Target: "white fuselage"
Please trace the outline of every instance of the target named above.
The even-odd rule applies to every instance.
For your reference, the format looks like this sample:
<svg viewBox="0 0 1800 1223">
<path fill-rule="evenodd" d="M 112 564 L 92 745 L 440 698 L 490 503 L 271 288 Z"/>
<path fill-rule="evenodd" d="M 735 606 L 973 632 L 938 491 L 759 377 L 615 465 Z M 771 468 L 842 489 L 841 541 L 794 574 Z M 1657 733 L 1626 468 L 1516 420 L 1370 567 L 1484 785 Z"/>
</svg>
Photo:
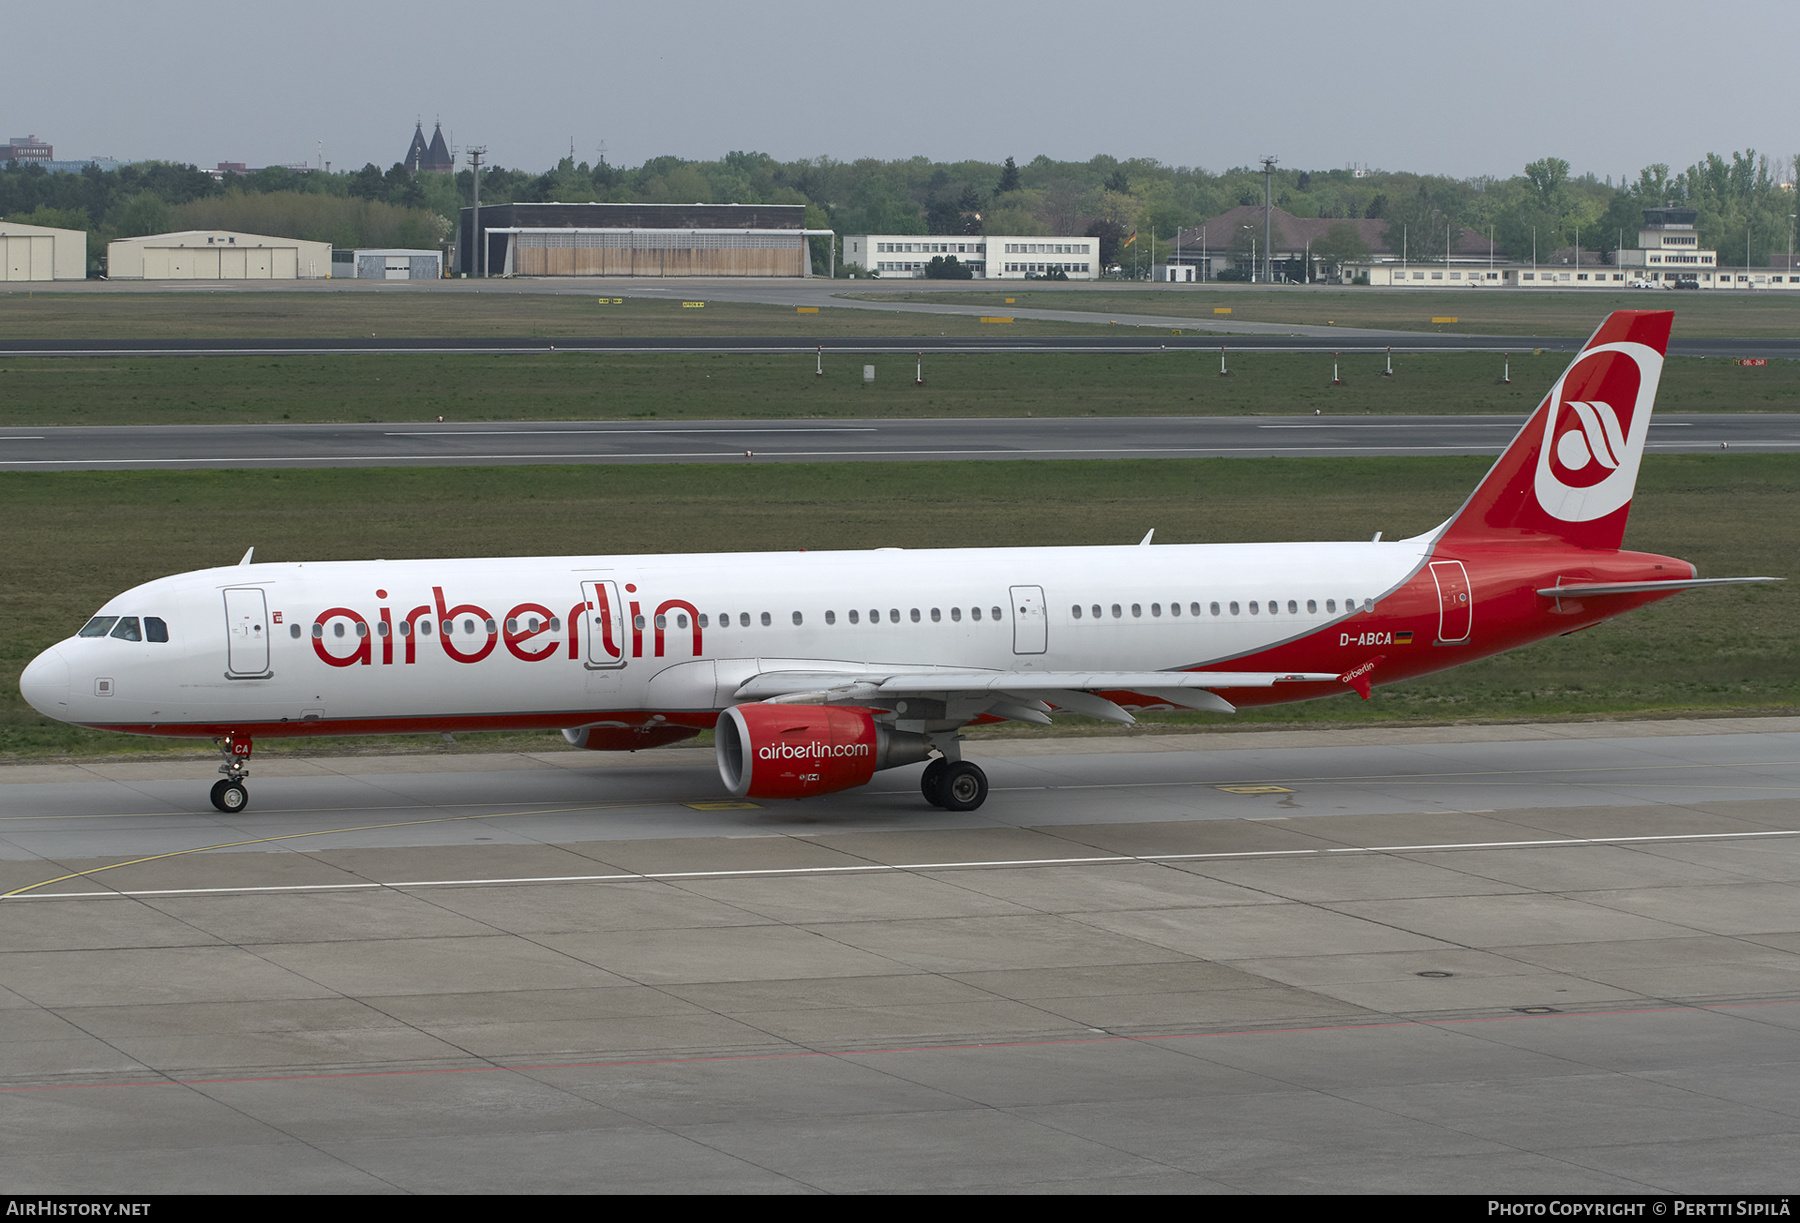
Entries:
<svg viewBox="0 0 1800 1223">
<path fill-rule="evenodd" d="M 1426 563 L 1431 542 L 1202 545 L 382 561 L 249 565 L 200 571 L 143 584 L 109 601 L 99 615 L 161 619 L 168 641 L 72 636 L 32 664 L 21 685 L 39 710 L 71 722 L 158 734 L 206 734 L 253 725 L 259 734 L 578 726 L 604 720 L 609 712 L 707 714 L 728 707 L 745 679 L 771 669 L 847 670 L 866 665 L 1018 671 L 1148 671 L 1209 666 L 1313 635 L 1395 590 Z M 1317 660 L 1324 668 L 1360 661 L 1350 653 Z"/>
</svg>

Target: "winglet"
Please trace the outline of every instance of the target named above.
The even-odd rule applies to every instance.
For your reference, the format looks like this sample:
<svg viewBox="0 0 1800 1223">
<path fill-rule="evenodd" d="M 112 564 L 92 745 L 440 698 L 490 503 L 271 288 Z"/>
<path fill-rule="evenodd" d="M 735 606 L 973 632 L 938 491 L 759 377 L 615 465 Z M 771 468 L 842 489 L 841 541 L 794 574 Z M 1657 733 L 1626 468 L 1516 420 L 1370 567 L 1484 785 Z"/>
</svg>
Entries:
<svg viewBox="0 0 1800 1223">
<path fill-rule="evenodd" d="M 255 546 L 251 546 L 237 564 L 241 567 L 251 565 Z"/>
<path fill-rule="evenodd" d="M 1351 685 L 1364 701 L 1371 699 L 1372 682 L 1369 675 L 1385 659 L 1385 655 L 1378 655 L 1337 677 L 1338 682 Z"/>
<path fill-rule="evenodd" d="M 1141 540 L 1139 546 L 1149 546 L 1153 537 L 1155 528 L 1151 528 Z"/>
</svg>

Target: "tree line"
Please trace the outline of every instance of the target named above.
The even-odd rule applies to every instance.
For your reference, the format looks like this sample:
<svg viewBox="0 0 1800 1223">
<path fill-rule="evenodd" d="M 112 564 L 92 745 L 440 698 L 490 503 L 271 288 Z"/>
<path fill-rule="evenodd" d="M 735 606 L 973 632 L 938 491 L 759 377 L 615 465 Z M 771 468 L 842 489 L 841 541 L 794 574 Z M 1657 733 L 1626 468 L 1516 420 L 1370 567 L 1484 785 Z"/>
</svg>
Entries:
<svg viewBox="0 0 1800 1223">
<path fill-rule="evenodd" d="M 807 226 L 839 233 L 1085 235 L 1099 238 L 1102 262 L 1113 263 L 1131 233 L 1166 237 L 1234 207 L 1263 203 L 1264 181 L 1260 166 L 1217 171 L 1101 155 L 1079 163 L 1038 156 L 1028 162 L 804 159 L 782 162 L 765 153 L 733 151 L 714 161 L 656 156 L 633 168 L 564 159 L 542 174 L 493 165 L 481 171 L 482 202 L 784 203 L 805 205 Z M 1511 177 L 1458 178 L 1412 172 L 1276 169 L 1271 180 L 1274 204 L 1301 218 L 1383 219 L 1425 259 L 1462 225 L 1492 236 L 1498 253 L 1522 261 L 1575 245 L 1603 253 L 1634 244 L 1643 207 L 1677 205 L 1696 208 L 1702 245 L 1719 249 L 1721 263 L 1761 265 L 1790 246 L 1796 158 L 1772 158 L 1749 151 L 1707 155 L 1681 172 L 1653 164 L 1629 182 L 1572 174 L 1566 159 L 1542 157 Z M 186 228 L 227 228 L 355 246 L 434 247 L 447 238 L 473 187 L 473 172 L 408 174 L 401 165 L 328 173 L 270 168 L 220 181 L 191 166 L 152 162 L 62 175 L 14 162 L 0 168 L 0 218 L 86 230 L 96 259 L 109 239 Z M 815 239 L 815 262 L 823 271 L 827 251 Z"/>
</svg>

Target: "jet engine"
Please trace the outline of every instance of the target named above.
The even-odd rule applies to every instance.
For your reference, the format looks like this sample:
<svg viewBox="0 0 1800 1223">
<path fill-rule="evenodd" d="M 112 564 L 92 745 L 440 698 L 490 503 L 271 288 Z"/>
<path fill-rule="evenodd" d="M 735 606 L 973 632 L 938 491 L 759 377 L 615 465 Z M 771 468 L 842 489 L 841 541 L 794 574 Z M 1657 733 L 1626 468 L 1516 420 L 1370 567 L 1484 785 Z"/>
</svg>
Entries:
<svg viewBox="0 0 1800 1223">
<path fill-rule="evenodd" d="M 722 713 L 715 729 L 715 747 L 721 777 L 727 789 L 737 797 L 796 798 L 835 792 L 866 784 L 876 771 L 926 760 L 930 747 L 925 735 L 895 730 L 876 722 L 876 710 L 861 707 L 750 703 L 733 706 Z"/>
</svg>

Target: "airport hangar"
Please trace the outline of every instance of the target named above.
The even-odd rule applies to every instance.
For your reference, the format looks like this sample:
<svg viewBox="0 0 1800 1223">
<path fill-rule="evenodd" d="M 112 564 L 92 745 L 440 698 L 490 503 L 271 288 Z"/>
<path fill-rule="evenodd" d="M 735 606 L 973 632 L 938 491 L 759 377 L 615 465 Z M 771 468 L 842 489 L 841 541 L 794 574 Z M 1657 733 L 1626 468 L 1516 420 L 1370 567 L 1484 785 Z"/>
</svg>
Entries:
<svg viewBox="0 0 1800 1223">
<path fill-rule="evenodd" d="M 82 280 L 86 275 L 86 233 L 82 231 L 14 223 L 0 223 L 0 281 Z"/>
<path fill-rule="evenodd" d="M 805 277 L 812 274 L 808 238 L 831 235 L 833 231 L 806 229 L 804 204 L 710 204 L 516 203 L 461 209 L 455 268 L 460 273 L 487 276 L 688 276 Z M 478 222 L 485 257 L 476 268 L 474 228 Z"/>
<path fill-rule="evenodd" d="M 249 279 L 328 279 L 332 269 L 332 250 L 329 243 L 220 230 L 196 230 L 119 239 L 107 244 L 107 276 L 111 280 L 152 279 L 244 280 Z"/>
</svg>

